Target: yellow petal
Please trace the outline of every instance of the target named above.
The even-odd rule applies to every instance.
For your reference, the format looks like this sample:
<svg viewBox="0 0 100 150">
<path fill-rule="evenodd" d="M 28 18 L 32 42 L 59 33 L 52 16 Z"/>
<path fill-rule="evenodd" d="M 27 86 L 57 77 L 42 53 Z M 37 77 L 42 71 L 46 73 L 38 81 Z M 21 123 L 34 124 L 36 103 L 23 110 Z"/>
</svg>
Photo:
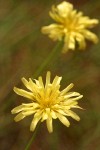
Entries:
<svg viewBox="0 0 100 150">
<path fill-rule="evenodd" d="M 66 117 L 58 113 L 56 113 L 56 114 L 58 118 L 65 126 L 69 127 L 70 125 L 70 123 Z"/>
<path fill-rule="evenodd" d="M 50 83 L 50 75 L 51 75 L 50 71 L 48 71 L 46 76 L 46 80 L 45 89 L 47 89 L 47 88 Z"/>
<path fill-rule="evenodd" d="M 66 113 L 61 109 L 63 108 L 56 110 L 59 114 L 64 115 L 66 115 Z"/>
<path fill-rule="evenodd" d="M 14 92 L 19 95 L 27 98 L 33 100 L 33 93 L 29 92 L 26 91 L 18 88 L 14 87 Z"/>
<path fill-rule="evenodd" d="M 53 118 L 49 116 L 47 120 L 46 119 L 47 128 L 49 132 L 49 133 L 53 132 L 52 119 Z"/>
<path fill-rule="evenodd" d="M 45 112 L 42 113 L 42 118 L 41 122 L 42 122 L 48 118 L 48 114 Z"/>
<path fill-rule="evenodd" d="M 24 111 L 21 113 L 25 116 L 28 116 L 33 114 L 37 111 L 29 109 L 28 111 Z"/>
<path fill-rule="evenodd" d="M 36 127 L 36 126 L 41 118 L 42 117 L 41 113 L 42 115 L 42 111 L 40 110 L 38 111 L 36 112 L 38 113 L 35 113 L 34 117 L 31 123 L 30 130 L 30 131 L 34 131 Z"/>
<path fill-rule="evenodd" d="M 65 17 L 66 17 L 68 13 L 72 11 L 73 7 L 74 6 L 70 3 L 65 1 L 61 3 L 62 4 L 57 5 L 57 10 L 60 16 Z"/>
<path fill-rule="evenodd" d="M 81 94 L 77 92 L 68 92 L 64 97 L 65 99 L 68 98 L 75 96 L 79 96 Z"/>
<path fill-rule="evenodd" d="M 76 33 L 76 41 L 77 41 L 79 45 L 79 49 L 85 49 L 86 46 L 85 37 L 79 33 Z"/>
<path fill-rule="evenodd" d="M 56 21 L 56 22 L 63 23 L 63 19 L 56 13 L 54 9 L 55 9 L 52 5 L 52 11 L 49 12 L 50 17 Z"/>
<path fill-rule="evenodd" d="M 98 24 L 99 22 L 99 20 L 95 19 L 89 19 L 89 17 L 83 17 L 81 18 L 80 18 L 79 22 L 80 24 L 84 24 L 85 28 L 92 28 Z"/>
<path fill-rule="evenodd" d="M 83 108 L 77 105 L 74 105 L 70 108 L 76 108 L 83 109 Z"/>
<path fill-rule="evenodd" d="M 65 106 L 69 106 L 71 108 L 73 106 L 78 104 L 78 102 L 77 101 L 69 100 L 71 99 L 64 101 L 63 104 Z"/>
<path fill-rule="evenodd" d="M 27 88 L 27 89 L 31 90 L 31 88 L 29 83 L 24 77 L 21 79 L 23 83 Z"/>
<path fill-rule="evenodd" d="M 34 79 L 34 80 L 36 83 L 37 87 L 41 86 L 40 85 L 38 80 Z"/>
<path fill-rule="evenodd" d="M 39 86 L 43 88 L 44 88 L 44 86 L 43 81 L 41 75 L 38 79 L 39 83 Z"/>
<path fill-rule="evenodd" d="M 61 95 L 63 95 L 69 91 L 74 85 L 72 82 L 70 85 L 65 88 L 65 89 L 61 91 Z"/>
<path fill-rule="evenodd" d="M 69 98 L 70 100 L 75 101 L 80 99 L 84 96 L 82 95 L 79 96 L 74 98 Z"/>
<path fill-rule="evenodd" d="M 97 43 L 99 40 L 97 36 L 95 36 L 97 35 L 87 30 L 84 30 L 83 33 L 86 39 L 87 39 L 95 43 Z"/>
<path fill-rule="evenodd" d="M 28 108 L 26 107 L 30 108 L 33 107 L 31 108 L 35 108 L 39 107 L 39 104 L 35 102 L 31 102 L 33 103 L 23 103 L 21 104 L 25 107 L 23 108 Z"/>
<path fill-rule="evenodd" d="M 52 86 L 54 86 L 54 87 L 60 84 L 60 82 L 62 78 L 63 77 L 60 77 L 56 76 L 53 81 Z"/>
<path fill-rule="evenodd" d="M 68 49 L 74 50 L 75 48 L 75 38 L 73 34 L 73 33 L 66 32 L 68 33 L 66 33 L 65 31 L 64 44 L 63 51 L 64 53 L 68 51 Z"/>
<path fill-rule="evenodd" d="M 70 35 L 69 40 L 68 48 L 72 50 L 76 49 L 75 48 L 75 38 L 74 37 Z"/>
<path fill-rule="evenodd" d="M 13 114 L 18 113 L 23 110 L 23 105 L 20 105 L 11 110 L 12 115 Z"/>
<path fill-rule="evenodd" d="M 41 118 L 41 116 L 40 116 L 33 118 L 30 128 L 30 131 L 34 131 L 38 123 Z"/>
<path fill-rule="evenodd" d="M 64 111 L 70 116 L 77 121 L 81 120 L 80 119 L 80 117 L 74 112 L 70 110 L 68 110 Z"/>
<path fill-rule="evenodd" d="M 17 122 L 23 119 L 24 118 L 26 117 L 21 113 L 20 113 L 13 119 Z"/>
<path fill-rule="evenodd" d="M 51 111 L 51 115 L 53 119 L 57 119 L 56 113 L 52 110 Z"/>
<path fill-rule="evenodd" d="M 42 30 L 41 28 L 42 33 L 47 34 L 48 34 L 49 37 L 55 41 L 58 40 L 62 41 L 61 40 L 64 34 L 62 31 L 63 30 L 63 26 L 62 25 L 54 24 L 50 24 L 52 25 L 42 27 Z"/>
<path fill-rule="evenodd" d="M 29 83 L 33 93 L 39 92 L 38 91 L 38 86 L 33 82 L 31 78 L 29 78 Z"/>
</svg>

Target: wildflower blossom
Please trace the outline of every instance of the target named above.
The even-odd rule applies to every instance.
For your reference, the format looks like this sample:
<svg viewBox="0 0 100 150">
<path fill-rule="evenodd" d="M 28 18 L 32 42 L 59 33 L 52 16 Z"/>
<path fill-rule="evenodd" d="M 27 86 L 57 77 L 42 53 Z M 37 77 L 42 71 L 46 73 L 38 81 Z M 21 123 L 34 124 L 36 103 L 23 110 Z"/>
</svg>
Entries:
<svg viewBox="0 0 100 150">
<path fill-rule="evenodd" d="M 47 34 L 51 39 L 55 41 L 57 40 L 62 41 L 60 40 L 64 39 L 64 46 L 62 51 L 64 52 L 64 53 L 68 51 L 68 49 L 74 50 L 76 42 L 78 43 L 79 47 L 79 49 L 85 49 L 86 45 L 86 43 L 85 39 L 89 40 L 95 43 L 99 42 L 98 41 L 98 37 L 95 34 L 88 30 L 88 29 L 92 28 L 100 22 L 96 19 L 91 19 L 87 16 L 83 16 L 83 13 L 81 12 L 77 12 L 77 10 L 73 9 L 73 5 L 70 3 L 65 1 L 56 6 L 52 6 L 52 10 L 49 13 L 52 19 L 55 20 L 56 23 L 54 23 L 50 25 L 42 27 L 42 33 Z"/>
<path fill-rule="evenodd" d="M 80 120 L 79 116 L 74 112 L 70 109 L 73 108 L 79 108 L 77 100 L 82 99 L 80 98 L 84 97 L 77 92 L 69 92 L 69 90 L 73 87 L 73 83 L 72 83 L 63 90 L 60 90 L 60 82 L 62 78 L 63 77 L 56 76 L 51 84 L 50 77 L 50 73 L 48 70 L 46 77 L 46 83 L 44 84 L 41 75 L 38 79 L 37 81 L 35 78 L 34 83 L 30 77 L 28 82 L 25 78 L 21 78 L 23 83 L 29 91 L 28 91 L 14 87 L 14 89 L 15 93 L 21 96 L 25 97 L 29 99 L 29 103 L 23 103 L 11 110 L 12 114 L 14 114 L 18 113 L 16 117 L 14 118 L 16 122 L 20 121 L 21 120 L 27 116 L 32 115 L 33 115 L 33 119 L 31 123 L 30 130 L 33 131 L 34 131 L 39 121 L 43 122 L 45 119 L 49 133 L 53 131 L 53 127 L 52 123 L 53 119 L 57 119 L 58 118 L 65 126 L 69 127 L 70 123 L 67 118 L 67 115 L 69 118 L 69 116 L 78 121 Z"/>
</svg>

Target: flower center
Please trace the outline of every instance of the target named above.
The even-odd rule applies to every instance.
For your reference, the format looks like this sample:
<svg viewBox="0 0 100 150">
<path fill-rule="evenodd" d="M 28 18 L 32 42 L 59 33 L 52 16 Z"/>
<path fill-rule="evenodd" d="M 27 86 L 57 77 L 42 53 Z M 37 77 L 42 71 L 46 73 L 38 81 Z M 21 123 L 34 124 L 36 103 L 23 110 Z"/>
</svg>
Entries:
<svg viewBox="0 0 100 150">
<path fill-rule="evenodd" d="M 64 24 L 64 32 L 67 33 L 73 31 L 75 31 L 77 27 L 77 23 L 76 19 L 73 18 L 73 20 L 69 18 L 70 19 L 65 19 Z"/>
</svg>

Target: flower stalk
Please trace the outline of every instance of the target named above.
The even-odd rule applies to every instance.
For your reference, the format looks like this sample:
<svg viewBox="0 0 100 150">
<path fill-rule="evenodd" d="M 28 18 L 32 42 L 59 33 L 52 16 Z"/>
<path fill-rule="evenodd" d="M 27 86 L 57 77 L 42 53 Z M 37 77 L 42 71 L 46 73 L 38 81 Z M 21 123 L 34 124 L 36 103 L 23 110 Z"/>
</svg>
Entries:
<svg viewBox="0 0 100 150">
<path fill-rule="evenodd" d="M 29 141 L 24 150 L 30 150 L 31 145 L 35 138 L 37 134 L 37 132 L 39 128 L 40 123 L 39 125 L 38 123 L 38 125 L 32 136 Z"/>
<path fill-rule="evenodd" d="M 51 61 L 54 59 L 52 58 L 56 56 L 56 58 L 58 53 L 59 55 L 59 51 L 62 49 L 63 41 L 61 41 L 59 42 L 58 43 L 53 49 L 50 53 L 51 54 L 47 54 L 49 55 L 45 58 L 47 59 L 44 59 L 44 61 L 36 71 L 34 74 L 34 78 L 36 78 L 43 70 L 50 62 Z"/>
</svg>

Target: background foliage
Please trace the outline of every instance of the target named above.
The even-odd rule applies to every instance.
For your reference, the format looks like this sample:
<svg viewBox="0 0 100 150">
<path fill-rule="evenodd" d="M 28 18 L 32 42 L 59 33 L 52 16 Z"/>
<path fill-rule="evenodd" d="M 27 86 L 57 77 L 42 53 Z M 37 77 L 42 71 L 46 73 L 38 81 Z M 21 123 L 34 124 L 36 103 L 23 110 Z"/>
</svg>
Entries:
<svg viewBox="0 0 100 150">
<path fill-rule="evenodd" d="M 23 87 L 20 79 L 23 77 L 27 78 L 30 77 L 34 78 L 34 76 L 38 68 L 49 55 L 53 48 L 56 46 L 57 42 L 54 42 L 41 33 L 40 30 L 42 26 L 47 25 L 52 21 L 49 16 L 48 12 L 51 8 L 52 4 L 57 4 L 62 1 L 60 0 L 8 0 L 0 0 L 0 106 L 1 104 L 0 113 L 0 150 L 23 150 L 33 133 L 29 132 L 29 127 L 32 117 L 29 117 L 16 124 L 13 120 L 14 116 L 10 112 L 12 108 L 18 105 L 27 100 L 17 95 L 13 92 L 13 86 Z M 58 121 L 54 121 L 54 132 L 51 134 L 48 133 L 45 123 L 41 124 L 40 128 L 34 141 L 31 146 L 31 150 L 85 150 L 100 150 L 100 41 L 97 45 L 91 44 L 93 43 L 87 41 L 87 46 L 86 50 L 82 51 L 77 50 L 73 52 L 72 50 L 65 54 L 59 53 L 58 51 L 59 55 L 54 56 L 53 60 L 46 66 L 40 74 L 45 78 L 45 75 L 48 69 L 52 72 L 52 78 L 56 75 L 63 76 L 62 85 L 62 89 L 67 85 L 73 82 L 75 85 L 74 90 L 79 92 L 85 96 L 80 102 L 80 106 L 86 110 L 75 110 L 81 118 L 81 122 L 77 122 L 70 118 L 71 125 L 68 129 Z M 84 14 L 93 18 L 100 19 L 100 0 L 95 1 L 93 0 L 68 0 L 73 3 L 75 8 L 84 11 Z M 100 24 L 92 30 L 100 37 Z"/>
</svg>

